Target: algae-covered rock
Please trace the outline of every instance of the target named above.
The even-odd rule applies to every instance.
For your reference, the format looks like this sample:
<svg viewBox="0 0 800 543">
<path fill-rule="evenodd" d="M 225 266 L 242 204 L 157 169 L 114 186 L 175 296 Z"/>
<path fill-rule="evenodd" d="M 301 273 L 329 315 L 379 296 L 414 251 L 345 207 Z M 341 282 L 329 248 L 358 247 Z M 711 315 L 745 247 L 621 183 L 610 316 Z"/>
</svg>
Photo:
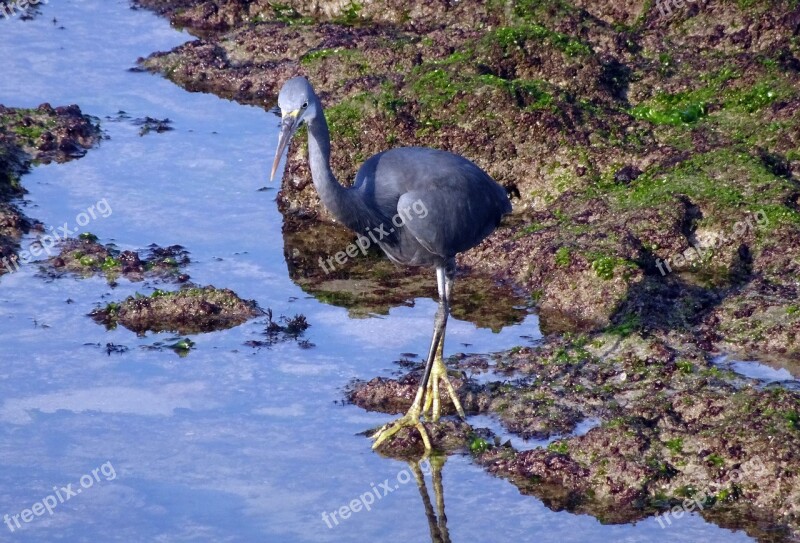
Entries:
<svg viewBox="0 0 800 543">
<path fill-rule="evenodd" d="M 135 282 L 142 281 L 147 278 L 183 283 L 189 280 L 189 276 L 182 271 L 190 262 L 188 252 L 180 245 L 163 247 L 153 244 L 145 250 L 138 251 L 130 250 L 121 250 L 113 244 L 100 244 L 95 236 L 89 233 L 85 233 L 76 238 L 67 239 L 58 245 L 59 252 L 47 260 L 44 269 L 47 274 L 54 276 L 70 273 L 83 277 L 102 275 L 111 283 L 122 277 Z"/>
<path fill-rule="evenodd" d="M 651 322 L 650 293 L 701 300 L 669 315 L 687 326 L 695 326 L 709 307 L 706 299 L 728 296 L 762 265 L 760 246 L 778 231 L 792 239 L 800 224 L 796 198 L 800 111 L 797 49 L 791 38 L 799 21 L 792 2 L 721 2 L 654 5 L 650 2 L 553 2 L 395 3 L 390 1 L 310 3 L 227 2 L 222 6 L 199 0 L 179 3 L 153 2 L 182 24 L 194 29 L 204 38 L 142 61 L 146 68 L 160 72 L 185 87 L 272 107 L 281 82 L 297 73 L 309 76 L 322 96 L 333 139 L 332 166 L 346 185 L 362 161 L 375 152 L 401 145 L 426 145 L 455 151 L 472 159 L 505 186 L 514 199 L 515 217 L 477 248 L 461 256 L 459 264 L 522 284 L 537 300 L 547 329 L 553 331 Z M 310 182 L 304 139 L 299 137 L 289 151 L 278 202 L 289 229 L 304 230 L 308 224 L 328 219 Z"/>
<path fill-rule="evenodd" d="M 13 108 L 0 105 L 0 274 L 16 270 L 19 266 L 17 253 L 21 236 L 35 226 L 34 222 L 24 216 L 12 200 L 25 194 L 19 178 L 35 163 L 63 162 L 83 156 L 88 148 L 100 141 L 101 135 L 97 119 L 83 114 L 77 105 L 53 107 L 46 103 L 36 108 Z"/>
<path fill-rule="evenodd" d="M 110 328 L 114 328 L 119 324 L 137 333 L 169 331 L 185 334 L 214 331 L 230 328 L 243 323 L 252 318 L 263 314 L 254 300 L 242 300 L 230 289 L 218 289 L 212 286 L 189 288 L 171 292 L 156 290 L 149 296 L 138 295 L 129 297 L 121 302 L 109 304 L 90 313 L 94 320 Z"/>
</svg>

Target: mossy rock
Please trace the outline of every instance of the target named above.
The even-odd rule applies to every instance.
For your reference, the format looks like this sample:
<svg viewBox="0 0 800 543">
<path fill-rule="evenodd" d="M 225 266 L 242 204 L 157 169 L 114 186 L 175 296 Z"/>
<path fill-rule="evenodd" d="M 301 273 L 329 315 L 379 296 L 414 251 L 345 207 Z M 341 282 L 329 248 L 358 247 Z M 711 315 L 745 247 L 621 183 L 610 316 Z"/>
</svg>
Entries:
<svg viewBox="0 0 800 543">
<path fill-rule="evenodd" d="M 93 319 L 109 328 L 114 328 L 119 324 L 141 335 L 148 331 L 155 332 L 169 331 L 181 334 L 190 334 L 232 328 L 264 313 L 254 300 L 242 300 L 230 289 L 218 289 L 211 286 L 168 292 L 156 289 L 150 296 L 137 295 L 131 296 L 119 303 L 111 303 L 90 313 Z"/>
</svg>

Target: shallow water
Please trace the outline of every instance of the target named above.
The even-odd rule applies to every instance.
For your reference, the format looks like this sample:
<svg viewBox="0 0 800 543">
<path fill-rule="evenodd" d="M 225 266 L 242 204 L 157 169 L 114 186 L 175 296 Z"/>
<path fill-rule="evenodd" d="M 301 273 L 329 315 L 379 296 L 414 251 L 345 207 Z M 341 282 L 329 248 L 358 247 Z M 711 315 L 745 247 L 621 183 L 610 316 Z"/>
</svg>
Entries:
<svg viewBox="0 0 800 543">
<path fill-rule="evenodd" d="M 600 425 L 601 421 L 595 418 L 588 418 L 581 421 L 576 425 L 573 431 L 566 436 L 558 435 L 553 435 L 546 439 L 539 439 L 533 438 L 525 439 L 515 434 L 511 433 L 503 427 L 499 420 L 490 415 L 475 415 L 470 417 L 469 421 L 472 426 L 486 428 L 490 429 L 497 438 L 503 443 L 509 442 L 514 449 L 521 451 L 532 450 L 541 447 L 546 447 L 551 443 L 563 437 L 582 436 L 592 429 Z"/>
<path fill-rule="evenodd" d="M 187 270 L 194 282 L 230 288 L 279 314 L 305 313 L 312 326 L 306 336 L 317 347 L 303 350 L 294 342 L 254 351 L 243 343 L 261 337 L 263 318 L 227 331 L 192 336 L 197 346 L 187 357 L 144 348 L 172 337 L 167 334 L 139 337 L 123 328 L 108 332 L 85 316 L 93 307 L 155 286 L 122 280 L 112 289 L 102 279 L 42 278 L 35 263 L 0 278 L 0 514 L 16 515 L 51 495 L 57 504 L 14 531 L 0 525 L 1 541 L 424 541 L 430 537 L 423 502 L 405 463 L 374 455 L 361 432 L 389 418 L 340 404 L 341 388 L 352 379 L 391 373 L 402 353 L 425 351 L 436 303 L 424 298 L 379 318 L 350 319 L 346 311 L 311 299 L 289 279 L 282 251 L 281 221 L 272 192 L 256 190 L 265 185 L 276 136 L 276 119 L 263 110 L 184 91 L 160 77 L 128 71 L 137 58 L 191 39 L 148 12 L 133 10 L 123 0 L 60 0 L 50 2 L 35 21 L 0 20 L 0 103 L 16 106 L 79 104 L 84 112 L 105 119 L 122 110 L 133 117 L 171 118 L 175 131 L 141 137 L 130 121 L 102 122 L 109 139 L 78 161 L 39 167 L 24 178 L 26 213 L 48 225 L 75 224 L 78 214 L 104 198 L 113 212 L 83 228 L 125 249 L 179 243 L 190 251 L 193 261 Z M 461 457 L 451 457 L 442 470 L 448 532 L 452 541 L 749 541 L 745 534 L 723 530 L 691 514 L 663 531 L 653 518 L 633 525 L 605 526 L 592 517 L 553 511 Z M 496 334 L 455 318 L 448 327 L 449 351 L 468 343 L 472 352 L 490 352 L 523 344 L 540 336 L 535 315 Z M 390 493 L 330 528 L 321 514 L 337 510 L 389 479 Z M 107 343 L 128 347 L 126 352 L 107 355 Z"/>
<path fill-rule="evenodd" d="M 778 385 L 789 388 L 796 389 L 800 388 L 800 383 L 796 377 L 786 368 L 781 366 L 775 367 L 753 360 L 746 361 L 734 359 L 727 355 L 723 355 L 714 359 L 713 363 L 719 367 L 730 370 L 744 377 L 755 380 L 762 385 Z"/>
</svg>

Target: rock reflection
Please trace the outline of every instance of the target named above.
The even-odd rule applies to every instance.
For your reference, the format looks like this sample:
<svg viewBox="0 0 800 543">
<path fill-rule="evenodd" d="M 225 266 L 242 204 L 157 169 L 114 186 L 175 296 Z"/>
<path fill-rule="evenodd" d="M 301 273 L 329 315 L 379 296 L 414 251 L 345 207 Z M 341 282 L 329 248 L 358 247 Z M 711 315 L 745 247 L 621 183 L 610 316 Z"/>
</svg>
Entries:
<svg viewBox="0 0 800 543">
<path fill-rule="evenodd" d="M 370 247 L 364 255 L 360 250 L 353 258 L 344 253 L 356 237 L 346 229 L 327 223 L 319 223 L 310 228 L 305 228 L 299 231 L 284 227 L 284 254 L 291 279 L 306 292 L 323 302 L 348 309 L 351 318 L 361 318 L 374 314 L 387 314 L 391 308 L 399 306 L 412 306 L 415 298 L 426 297 L 438 300 L 433 270 L 400 267 L 389 261 L 377 247 Z M 529 312 L 529 299 L 508 286 L 500 284 L 488 277 L 471 272 L 458 276 L 451 311 L 453 317 L 496 332 L 509 325 L 520 323 Z M 335 260 L 336 253 L 344 263 L 340 264 Z"/>
</svg>

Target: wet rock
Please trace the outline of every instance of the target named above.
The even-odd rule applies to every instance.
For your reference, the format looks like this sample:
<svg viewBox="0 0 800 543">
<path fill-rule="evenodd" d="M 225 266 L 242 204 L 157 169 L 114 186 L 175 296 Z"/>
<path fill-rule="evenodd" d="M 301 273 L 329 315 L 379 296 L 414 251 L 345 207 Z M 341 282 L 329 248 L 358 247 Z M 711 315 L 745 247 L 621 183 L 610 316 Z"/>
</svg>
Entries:
<svg viewBox="0 0 800 543">
<path fill-rule="evenodd" d="M 156 290 L 149 296 L 132 296 L 118 303 L 111 303 L 104 307 L 94 310 L 90 316 L 97 322 L 111 328 L 121 325 L 141 335 L 148 331 L 155 332 L 169 331 L 186 334 L 206 332 L 234 327 L 262 314 L 255 301 L 241 299 L 230 289 L 218 289 L 212 286 L 191 288 L 170 292 Z"/>
<path fill-rule="evenodd" d="M 404 413 L 411 406 L 418 387 L 419 377 L 409 374 L 399 380 L 377 377 L 367 382 L 356 381 L 351 384 L 347 392 L 348 401 L 362 408 L 372 411 L 377 411 L 387 413 Z M 445 390 L 443 395 L 447 397 L 448 401 L 444 403 L 453 407 Z"/>
<path fill-rule="evenodd" d="M 172 351 L 180 357 L 183 358 L 187 357 L 195 347 L 195 343 L 190 338 L 183 338 L 179 336 L 175 336 L 162 340 L 153 342 L 153 344 L 140 346 L 144 351 L 155 351 L 159 352 L 168 351 Z"/>
<path fill-rule="evenodd" d="M 105 116 L 107 122 L 128 122 L 133 125 L 140 127 L 139 135 L 143 136 L 151 132 L 160 133 L 173 130 L 172 122 L 169 118 L 159 119 L 148 116 L 137 118 L 132 118 L 127 112 L 120 110 L 113 116 Z"/>
<path fill-rule="evenodd" d="M 759 507 L 758 523 L 740 522 L 742 528 L 755 535 L 766 516 L 778 530 L 797 530 L 798 518 L 793 497 L 800 487 L 800 480 L 792 475 L 800 457 L 793 446 L 800 403 L 798 393 L 780 389 L 763 390 L 753 386 L 754 382 L 712 367 L 703 351 L 689 343 L 676 350 L 677 338 L 622 337 L 607 334 L 567 339 L 554 338 L 537 347 L 521 348 L 486 361 L 488 371 L 510 378 L 482 385 L 456 380 L 457 391 L 468 413 L 485 413 L 497 417 L 508 432 L 527 437 L 562 436 L 548 446 L 521 452 L 490 439 L 481 447 L 473 448 L 477 461 L 492 473 L 506 478 L 553 509 L 589 513 L 607 522 L 629 522 L 665 510 L 690 497 L 703 505 L 699 512 L 713 521 L 718 518 L 748 518 L 747 510 Z M 418 367 L 397 379 L 378 378 L 350 385 L 347 399 L 367 409 L 395 413 L 404 412 L 411 403 L 419 377 Z M 416 434 L 409 430 L 396 446 L 392 440 L 383 445 L 384 453 L 404 452 L 411 441 L 418 447 Z M 569 436 L 583 415 L 598 418 L 602 423 L 582 436 Z M 476 367 L 472 356 L 450 359 L 453 368 Z M 454 430 L 456 439 L 470 439 L 467 431 Z M 780 487 L 769 481 L 784 469 Z M 452 413 L 448 400 L 444 402 L 446 413 Z"/>
<path fill-rule="evenodd" d="M 470 382 L 467 378 L 450 375 L 450 380 L 465 411 L 470 414 L 485 413 L 494 413 L 506 429 L 525 438 L 547 438 L 553 435 L 569 433 L 584 416 L 571 405 L 558 401 L 557 396 L 541 388 L 518 382 L 513 386 L 504 381 L 497 381 L 482 385 Z M 413 402 L 422 374 L 422 364 L 414 364 L 413 370 L 396 379 L 377 377 L 369 381 L 354 381 L 346 388 L 346 396 L 349 402 L 368 410 L 394 414 L 405 413 Z M 453 415 L 457 413 L 447 391 L 443 388 L 440 393 L 442 415 Z M 462 367 L 460 360 L 453 365 Z"/>
<path fill-rule="evenodd" d="M 83 156 L 86 150 L 98 142 L 101 136 L 96 119 L 82 114 L 78 106 L 73 106 L 54 108 L 46 103 L 35 109 L 12 108 L 0 105 L 0 274 L 17 270 L 19 243 L 21 236 L 29 231 L 34 222 L 25 217 L 11 200 L 25 194 L 19 178 L 35 163 L 62 162 Z"/>
<path fill-rule="evenodd" d="M 626 166 L 614 173 L 614 181 L 617 183 L 627 184 L 634 180 L 642 174 L 641 170 L 635 166 Z"/>
<path fill-rule="evenodd" d="M 190 263 L 189 254 L 181 245 L 162 247 L 152 244 L 146 250 L 136 251 L 127 250 L 121 251 L 113 244 L 101 244 L 93 234 L 85 233 L 77 238 L 70 238 L 58 244 L 58 254 L 48 258 L 42 268 L 42 272 L 55 278 L 67 273 L 85 277 L 102 274 L 111 283 L 122 277 L 134 282 L 150 279 L 179 283 L 186 283 L 190 277 L 182 271 Z"/>
<path fill-rule="evenodd" d="M 476 431 L 466 423 L 458 420 L 441 420 L 435 423 L 427 422 L 423 423 L 432 447 L 436 450 L 451 453 L 468 451 L 469 447 L 476 435 Z M 419 459 L 425 451 L 424 444 L 418 430 L 411 428 L 402 428 L 390 441 L 378 448 L 378 452 L 388 457 L 400 459 Z"/>
<path fill-rule="evenodd" d="M 140 119 L 135 119 L 132 121 L 135 126 L 140 126 L 140 137 L 151 132 L 161 133 L 175 129 L 171 126 L 172 122 L 169 118 L 161 119 L 157 119 L 147 116 Z"/>
</svg>

